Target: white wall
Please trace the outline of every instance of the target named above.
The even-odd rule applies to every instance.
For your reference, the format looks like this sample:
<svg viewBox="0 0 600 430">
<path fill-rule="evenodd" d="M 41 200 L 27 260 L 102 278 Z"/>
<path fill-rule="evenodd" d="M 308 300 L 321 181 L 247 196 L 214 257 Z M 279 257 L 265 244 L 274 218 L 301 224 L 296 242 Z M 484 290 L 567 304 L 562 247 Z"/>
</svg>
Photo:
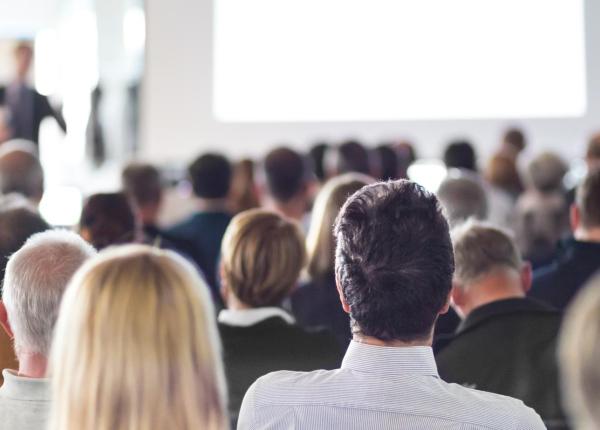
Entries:
<svg viewBox="0 0 600 430">
<path fill-rule="evenodd" d="M 413 121 L 391 122 L 289 123 L 222 124 L 214 121 L 212 111 L 212 33 L 213 18 L 212 0 L 146 0 L 147 40 L 144 98 L 142 117 L 142 157 L 159 162 L 182 162 L 202 151 L 213 149 L 222 150 L 234 156 L 259 155 L 275 144 L 288 142 L 304 149 L 317 139 L 337 139 L 356 137 L 375 142 L 387 138 L 408 137 L 416 141 L 421 156 L 438 156 L 449 138 L 466 136 L 477 144 L 482 158 L 490 155 L 503 129 L 509 124 L 524 126 L 530 137 L 530 154 L 543 148 L 560 151 L 566 158 L 573 159 L 580 156 L 590 133 L 600 127 L 600 28 L 593 18 L 600 16 L 600 0 L 586 0 L 586 29 L 588 92 L 588 109 L 585 117 L 566 119 L 537 119 L 517 118 L 510 120 Z"/>
</svg>

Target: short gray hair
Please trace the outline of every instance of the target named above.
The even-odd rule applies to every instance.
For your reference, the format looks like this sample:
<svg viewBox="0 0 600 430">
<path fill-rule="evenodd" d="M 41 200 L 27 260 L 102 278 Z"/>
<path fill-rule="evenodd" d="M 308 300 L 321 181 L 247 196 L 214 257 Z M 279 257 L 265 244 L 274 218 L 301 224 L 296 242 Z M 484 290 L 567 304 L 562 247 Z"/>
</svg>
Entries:
<svg viewBox="0 0 600 430">
<path fill-rule="evenodd" d="M 52 230 L 33 235 L 8 261 L 4 281 L 3 300 L 7 310 L 9 322 L 15 337 L 15 349 L 18 355 L 23 352 L 36 353 L 47 356 L 50 349 L 53 331 L 63 293 L 73 275 L 82 264 L 96 253 L 95 249 L 76 234 L 65 230 Z"/>
<path fill-rule="evenodd" d="M 563 181 L 564 177 L 568 171 L 568 165 L 561 157 L 554 153 L 550 152 L 543 152 L 533 159 L 528 166 L 528 178 L 532 186 L 539 191 L 544 193 L 549 192 L 560 191 L 564 189 Z"/>
<path fill-rule="evenodd" d="M 41 199 L 44 188 L 44 175 L 42 167 L 38 157 L 36 147 L 33 143 L 26 140 L 19 139 L 6 142 L 0 147 L 0 190 L 2 194 L 6 194 L 15 192 L 33 200 L 37 200 Z"/>
<path fill-rule="evenodd" d="M 457 225 L 471 218 L 483 220 L 487 218 L 488 214 L 488 203 L 485 189 L 481 180 L 476 174 L 456 169 L 451 169 L 436 193 L 439 200 L 446 212 L 451 226 Z"/>
<path fill-rule="evenodd" d="M 464 224 L 452 230 L 451 236 L 453 243 L 455 259 L 455 279 L 464 284 L 469 284 L 476 281 L 498 269 L 511 269 L 519 271 L 523 263 L 518 248 L 509 234 L 501 229 L 486 223 L 469 221 Z"/>
<path fill-rule="evenodd" d="M 600 356 L 600 276 L 596 276 L 577 296 L 567 312 L 561 333 L 559 350 L 561 375 L 566 394 L 567 408 L 571 414 L 576 428 L 600 428 L 600 411 L 597 406 L 600 400 L 600 369 L 598 365 L 598 356 Z"/>
</svg>

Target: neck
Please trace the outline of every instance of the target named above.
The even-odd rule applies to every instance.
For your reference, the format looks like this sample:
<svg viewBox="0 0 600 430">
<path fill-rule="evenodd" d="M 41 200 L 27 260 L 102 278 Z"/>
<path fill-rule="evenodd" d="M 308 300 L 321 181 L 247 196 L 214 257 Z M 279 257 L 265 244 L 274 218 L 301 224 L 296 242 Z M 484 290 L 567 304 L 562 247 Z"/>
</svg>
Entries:
<svg viewBox="0 0 600 430">
<path fill-rule="evenodd" d="M 19 365 L 18 374 L 25 377 L 32 378 L 44 378 L 46 374 L 47 364 L 47 358 L 41 354 L 37 353 L 21 353 L 18 357 Z"/>
<path fill-rule="evenodd" d="M 428 346 L 432 345 L 433 334 L 431 333 L 426 339 L 420 340 L 416 340 L 407 342 L 399 340 L 386 341 L 373 337 L 369 336 L 365 336 L 358 333 L 353 334 L 353 340 L 356 342 L 374 346 L 389 347 L 405 347 Z"/>
<path fill-rule="evenodd" d="M 586 242 L 600 242 L 600 227 L 594 227 L 590 228 L 579 228 L 574 232 L 574 236 L 577 241 Z"/>
<path fill-rule="evenodd" d="M 305 216 L 306 204 L 303 198 L 295 197 L 286 202 L 278 202 L 274 201 L 273 204 L 275 210 L 280 213 L 284 216 L 290 219 L 298 221 L 302 221 L 303 217 Z"/>
<path fill-rule="evenodd" d="M 198 198 L 197 201 L 197 206 L 200 211 L 211 212 L 226 212 L 227 206 L 227 198 L 218 199 L 214 199 Z"/>
<path fill-rule="evenodd" d="M 474 309 L 497 301 L 515 298 L 522 298 L 526 296 L 520 278 L 518 274 L 498 273 L 500 274 L 491 275 L 464 287 L 464 293 L 466 297 L 465 303 L 458 306 L 460 314 L 465 317 L 469 315 Z"/>
</svg>

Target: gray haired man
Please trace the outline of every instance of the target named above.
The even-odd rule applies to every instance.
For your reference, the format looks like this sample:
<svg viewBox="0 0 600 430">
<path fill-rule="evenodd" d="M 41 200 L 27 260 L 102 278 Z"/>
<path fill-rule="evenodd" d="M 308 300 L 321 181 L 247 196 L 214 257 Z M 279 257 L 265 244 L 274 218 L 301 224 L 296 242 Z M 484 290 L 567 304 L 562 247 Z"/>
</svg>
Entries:
<svg viewBox="0 0 600 430">
<path fill-rule="evenodd" d="M 49 404 L 49 381 L 45 379 L 48 356 L 52 340 L 52 335 L 63 293 L 72 276 L 85 261 L 95 254 L 95 250 L 75 233 L 54 230 L 35 234 L 24 244 L 22 248 L 10 257 L 6 268 L 2 298 L 0 305 L 0 324 L 12 339 L 19 364 L 19 371 L 4 369 L 4 384 L 0 389 L 0 429 L 22 430 L 45 429 Z"/>
</svg>

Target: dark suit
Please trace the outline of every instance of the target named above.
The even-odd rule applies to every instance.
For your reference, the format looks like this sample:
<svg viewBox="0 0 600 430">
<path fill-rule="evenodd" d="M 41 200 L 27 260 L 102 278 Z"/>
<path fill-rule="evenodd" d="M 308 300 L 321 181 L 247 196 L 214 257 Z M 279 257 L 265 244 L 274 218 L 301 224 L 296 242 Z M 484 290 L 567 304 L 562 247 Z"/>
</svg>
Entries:
<svg viewBox="0 0 600 430">
<path fill-rule="evenodd" d="M 561 407 L 556 352 L 556 343 L 561 321 L 561 313 L 532 299 L 518 298 L 498 301 L 480 307 L 472 311 L 459 327 L 454 337 L 446 341 L 439 341 L 436 345 L 436 358 L 441 378 L 448 382 L 457 383 L 478 389 L 517 398 L 537 411 L 549 429 L 562 429 L 567 428 Z"/>
<path fill-rule="evenodd" d="M 530 296 L 545 302 L 560 310 L 564 310 L 569 304 L 577 293 L 594 274 L 600 270 L 600 243 L 570 240 L 561 251 L 555 262 L 534 272 L 533 286 L 530 292 Z"/>
<path fill-rule="evenodd" d="M 63 131 L 66 131 L 66 125 L 61 113 L 52 108 L 47 97 L 39 93 L 35 89 L 28 87 L 23 87 L 23 91 L 22 95 L 27 101 L 27 115 L 23 118 L 23 111 L 12 102 L 8 96 L 8 87 L 0 87 L 0 105 L 4 106 L 8 109 L 9 117 L 9 125 L 12 131 L 12 138 L 26 139 L 35 143 L 39 143 L 39 131 L 41 123 L 45 118 L 50 116 L 54 118 Z"/>
<path fill-rule="evenodd" d="M 274 316 L 247 327 L 233 326 L 219 323 L 219 329 L 223 345 L 224 361 L 229 393 L 229 406 L 231 418 L 236 421 L 243 398 L 247 390 L 254 381 L 260 377 L 274 371 L 284 370 L 299 371 L 309 371 L 321 369 L 334 369 L 340 366 L 342 358 L 342 353 L 334 337 L 327 332 L 319 331 L 309 332 L 293 324 L 289 324 L 280 317 Z"/>
</svg>

